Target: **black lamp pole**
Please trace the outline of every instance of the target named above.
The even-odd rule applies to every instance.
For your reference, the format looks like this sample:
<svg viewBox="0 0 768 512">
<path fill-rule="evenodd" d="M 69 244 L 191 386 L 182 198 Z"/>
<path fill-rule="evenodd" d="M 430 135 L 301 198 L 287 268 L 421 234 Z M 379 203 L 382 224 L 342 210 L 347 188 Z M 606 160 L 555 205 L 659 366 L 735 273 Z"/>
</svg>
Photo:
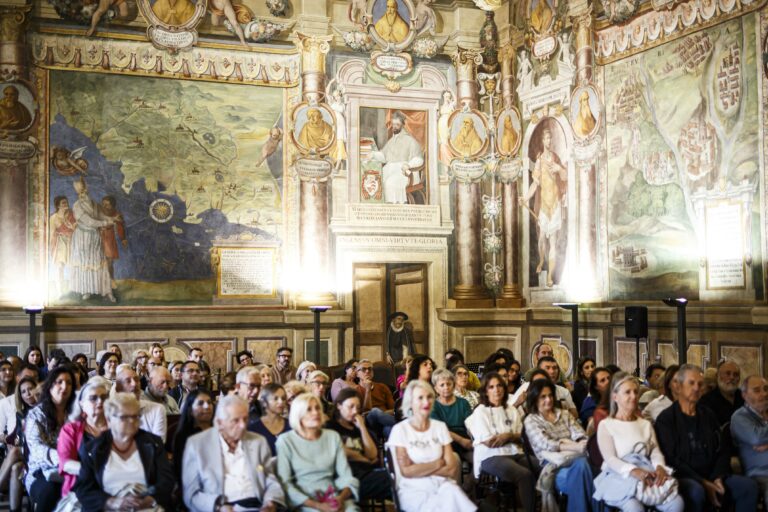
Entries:
<svg viewBox="0 0 768 512">
<path fill-rule="evenodd" d="M 332 308 L 329 306 L 310 306 L 309 308 L 314 314 L 314 351 L 316 360 L 315 362 L 319 367 L 320 363 L 320 314 Z"/>
<path fill-rule="evenodd" d="M 40 306 L 26 306 L 22 309 L 24 309 L 25 313 L 29 315 L 29 346 L 38 345 L 37 341 L 36 322 L 36 315 L 42 313 L 44 307 Z"/>
<path fill-rule="evenodd" d="M 671 307 L 675 307 L 677 312 L 677 319 L 678 357 L 680 365 L 687 364 L 687 350 L 686 309 L 688 300 L 684 298 L 668 298 L 663 300 L 666 305 Z"/>
<path fill-rule="evenodd" d="M 580 354 L 579 345 L 579 322 L 578 313 L 579 307 L 578 303 L 555 303 L 552 305 L 571 311 L 572 348 L 573 362 L 572 367 L 575 369 L 578 363 Z"/>
</svg>

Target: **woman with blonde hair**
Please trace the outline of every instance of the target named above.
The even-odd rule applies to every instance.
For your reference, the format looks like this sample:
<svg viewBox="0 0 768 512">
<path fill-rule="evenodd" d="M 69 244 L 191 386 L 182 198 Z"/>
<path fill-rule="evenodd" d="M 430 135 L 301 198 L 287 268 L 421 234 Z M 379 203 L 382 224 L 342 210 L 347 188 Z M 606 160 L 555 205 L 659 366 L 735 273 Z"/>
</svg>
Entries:
<svg viewBox="0 0 768 512">
<path fill-rule="evenodd" d="M 461 471 L 459 460 L 451 446 L 452 439 L 445 423 L 430 418 L 435 399 L 435 392 L 428 382 L 415 378 L 408 384 L 403 395 L 402 412 L 406 419 L 395 425 L 392 430 L 387 445 L 394 453 L 396 460 L 397 490 L 402 509 L 408 512 L 452 512 L 474 511 L 478 508 L 469 499 L 457 483 Z"/>
<path fill-rule="evenodd" d="M 296 371 L 296 380 L 297 380 L 306 386 L 308 384 L 308 380 L 311 373 L 317 370 L 317 367 L 314 362 L 310 361 L 303 361 L 298 367 Z"/>
<path fill-rule="evenodd" d="M 295 398 L 290 408 L 289 421 L 292 430 L 279 436 L 276 443 L 277 453 L 277 473 L 284 486 L 290 507 L 294 507 L 302 511 L 316 510 L 331 512 L 343 509 L 348 512 L 360 510 L 355 503 L 358 496 L 359 482 L 353 475 L 345 454 L 340 436 L 337 432 L 322 428 L 326 420 L 319 398 L 311 393 L 303 393 Z"/>
</svg>

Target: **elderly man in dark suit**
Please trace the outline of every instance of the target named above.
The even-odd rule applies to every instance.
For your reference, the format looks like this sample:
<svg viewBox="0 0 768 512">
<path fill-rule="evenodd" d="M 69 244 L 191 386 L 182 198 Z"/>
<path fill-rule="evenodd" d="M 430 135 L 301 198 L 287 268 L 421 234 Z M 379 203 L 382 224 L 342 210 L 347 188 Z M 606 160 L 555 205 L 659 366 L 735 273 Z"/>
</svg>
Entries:
<svg viewBox="0 0 768 512">
<path fill-rule="evenodd" d="M 216 412 L 215 427 L 197 434 L 189 438 L 184 452 L 182 477 L 184 503 L 193 512 L 229 512 L 235 509 L 251 509 L 271 512 L 285 509 L 285 494 L 274 472 L 274 465 L 268 443 L 262 436 L 247 431 L 248 413 L 248 404 L 238 396 L 228 396 L 221 399 Z"/>
</svg>

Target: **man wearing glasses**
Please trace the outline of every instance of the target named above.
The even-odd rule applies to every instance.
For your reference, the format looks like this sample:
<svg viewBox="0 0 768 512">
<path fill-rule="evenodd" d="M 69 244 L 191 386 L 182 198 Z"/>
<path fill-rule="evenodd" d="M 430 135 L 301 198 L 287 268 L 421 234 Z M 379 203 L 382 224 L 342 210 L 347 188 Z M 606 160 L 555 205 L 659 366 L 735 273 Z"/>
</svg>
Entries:
<svg viewBox="0 0 768 512">
<path fill-rule="evenodd" d="M 247 366 L 237 371 L 236 378 L 235 391 L 237 395 L 248 404 L 248 419 L 247 430 L 253 432 L 262 414 L 261 404 L 257 398 L 260 392 L 261 382 L 260 372 L 253 366 Z"/>
<path fill-rule="evenodd" d="M 183 401 L 190 392 L 196 390 L 200 385 L 201 372 L 200 371 L 199 363 L 192 361 L 185 361 L 181 367 L 181 376 L 182 380 L 180 384 L 169 391 L 168 395 L 174 399 L 180 407 L 183 407 Z"/>
<path fill-rule="evenodd" d="M 271 369 L 274 383 L 284 384 L 295 378 L 295 369 L 291 364 L 293 350 L 288 347 L 280 347 L 276 353 L 276 362 Z"/>
<path fill-rule="evenodd" d="M 140 379 L 136 373 L 127 363 L 118 367 L 115 383 L 115 392 L 119 393 L 123 392 L 133 394 L 139 402 L 140 428 L 161 438 L 165 443 L 167 432 L 167 420 L 165 408 L 161 405 L 141 398 L 142 392 L 140 385 Z"/>
<path fill-rule="evenodd" d="M 366 422 L 369 427 L 374 429 L 378 432 L 383 432 L 386 438 L 389 432 L 395 423 L 394 408 L 395 404 L 393 396 L 390 389 L 384 384 L 374 382 L 373 363 L 367 359 L 363 359 L 358 362 L 357 369 L 358 385 L 363 401 L 363 411 L 367 412 L 366 418 Z"/>
</svg>

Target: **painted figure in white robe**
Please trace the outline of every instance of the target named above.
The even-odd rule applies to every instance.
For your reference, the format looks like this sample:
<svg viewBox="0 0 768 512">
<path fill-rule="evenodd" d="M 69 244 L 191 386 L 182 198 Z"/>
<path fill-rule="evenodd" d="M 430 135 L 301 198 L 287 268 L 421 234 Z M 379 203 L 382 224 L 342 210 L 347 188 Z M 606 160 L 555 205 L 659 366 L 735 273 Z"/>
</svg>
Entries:
<svg viewBox="0 0 768 512">
<path fill-rule="evenodd" d="M 71 290 L 82 295 L 82 300 L 87 300 L 92 295 L 102 295 L 110 301 L 115 302 L 112 291 L 107 261 L 103 251 L 99 228 L 113 225 L 113 221 L 102 214 L 97 203 L 89 196 L 85 181 L 81 180 L 73 182 L 78 198 L 73 207 L 74 216 L 77 222 L 72 239 L 70 262 L 72 271 Z"/>
<path fill-rule="evenodd" d="M 372 152 L 372 159 L 383 163 L 383 175 L 384 201 L 388 203 L 408 203 L 406 189 L 409 184 L 409 177 L 412 177 L 412 186 L 421 182 L 422 177 L 418 168 L 424 164 L 423 149 L 416 139 L 405 129 L 406 117 L 402 112 L 397 111 L 392 114 L 391 125 L 393 134 L 381 151 Z"/>
</svg>

